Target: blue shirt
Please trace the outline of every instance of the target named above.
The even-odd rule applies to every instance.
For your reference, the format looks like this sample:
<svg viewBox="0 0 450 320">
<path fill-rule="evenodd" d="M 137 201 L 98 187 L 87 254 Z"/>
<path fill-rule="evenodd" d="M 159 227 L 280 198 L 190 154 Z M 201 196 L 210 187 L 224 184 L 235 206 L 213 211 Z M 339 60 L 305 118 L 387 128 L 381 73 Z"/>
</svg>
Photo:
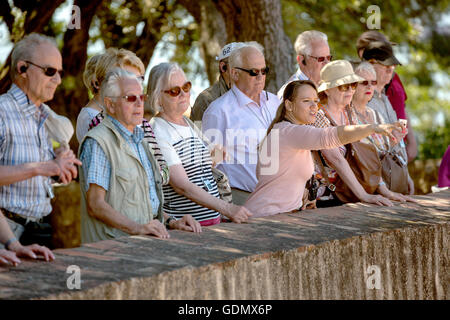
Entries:
<svg viewBox="0 0 450 320">
<path fill-rule="evenodd" d="M 0 96 L 0 165 L 7 166 L 19 165 L 32 162 L 44 162 L 54 158 L 53 149 L 49 142 L 44 123 L 48 116 L 42 105 L 38 107 L 30 101 L 24 92 L 17 86 L 13 84 L 8 92 Z M 50 177 L 36 176 L 33 178 L 0 187 L 0 207 L 32 220 L 39 219 L 49 214 L 52 209 L 47 189 L 51 187 Z"/>
<path fill-rule="evenodd" d="M 111 164 L 103 150 L 96 140 L 89 137 L 83 142 L 82 151 L 80 155 L 80 159 L 83 164 L 84 176 L 86 177 L 85 182 L 85 190 L 88 190 L 90 184 L 94 184 L 98 185 L 107 191 L 109 187 L 111 172 Z M 120 134 L 139 158 L 147 174 L 149 186 L 149 195 L 155 217 L 157 214 L 160 203 L 156 190 L 153 170 L 151 164 L 143 147 L 142 142 L 144 136 L 144 132 L 141 127 L 136 126 L 132 134 L 117 120 L 107 115 L 117 129 Z"/>
</svg>

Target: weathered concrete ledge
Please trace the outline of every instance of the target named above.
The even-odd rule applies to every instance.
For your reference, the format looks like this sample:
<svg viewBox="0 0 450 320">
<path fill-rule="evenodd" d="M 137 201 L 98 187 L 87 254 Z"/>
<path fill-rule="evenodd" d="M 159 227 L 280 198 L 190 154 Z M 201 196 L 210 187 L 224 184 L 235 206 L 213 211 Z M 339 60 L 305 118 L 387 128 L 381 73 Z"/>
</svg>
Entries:
<svg viewBox="0 0 450 320">
<path fill-rule="evenodd" d="M 240 225 L 226 223 L 207 228 L 199 235 L 184 232 L 172 231 L 169 241 L 148 237 L 128 237 L 87 245 L 80 248 L 56 250 L 56 260 L 51 263 L 26 261 L 16 268 L 0 269 L 0 299 L 449 299 L 449 268 L 450 191 L 416 197 L 420 204 L 401 204 L 390 208 L 358 204 L 308 211 L 296 214 L 282 214 L 268 218 L 253 219 L 251 223 Z M 71 275 L 66 272 L 69 265 L 78 265 L 81 271 L 81 290 L 68 290 L 66 281 Z M 375 277 L 379 274 L 379 290 Z"/>
</svg>

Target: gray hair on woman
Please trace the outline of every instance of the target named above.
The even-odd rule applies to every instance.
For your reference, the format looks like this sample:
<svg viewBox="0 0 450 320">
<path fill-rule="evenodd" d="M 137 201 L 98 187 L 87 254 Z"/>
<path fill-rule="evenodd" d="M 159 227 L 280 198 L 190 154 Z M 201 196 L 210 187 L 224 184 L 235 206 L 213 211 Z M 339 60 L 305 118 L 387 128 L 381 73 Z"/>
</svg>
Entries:
<svg viewBox="0 0 450 320">
<path fill-rule="evenodd" d="M 370 73 L 371 74 L 376 77 L 376 72 L 373 66 L 368 62 L 364 61 L 360 63 L 359 63 L 354 70 L 354 72 L 358 74 L 362 71 L 365 71 Z"/>
<path fill-rule="evenodd" d="M 114 99 L 119 95 L 121 90 L 119 82 L 123 80 L 128 79 L 136 80 L 142 88 L 141 83 L 135 74 L 120 68 L 114 68 L 106 74 L 105 78 L 101 85 L 100 93 L 102 101 L 104 101 L 104 98 L 107 97 Z"/>
<path fill-rule="evenodd" d="M 256 49 L 264 56 L 264 49 L 262 45 L 255 41 L 251 41 L 249 42 L 244 42 L 241 47 L 237 48 L 238 49 L 233 50 L 228 59 L 229 59 L 229 64 L 230 68 L 241 67 L 242 65 L 242 55 L 243 51 L 247 48 L 252 47 Z"/>
<path fill-rule="evenodd" d="M 144 112 L 148 112 L 152 114 L 153 117 L 155 115 L 162 110 L 159 102 L 162 92 L 166 86 L 170 83 L 171 77 L 175 72 L 180 72 L 185 76 L 184 72 L 177 63 L 160 63 L 152 68 L 150 72 L 148 85 L 147 90 L 148 98 L 144 106 Z"/>
<path fill-rule="evenodd" d="M 36 33 L 32 33 L 25 36 L 25 37 L 15 44 L 11 54 L 11 66 L 10 75 L 13 82 L 18 73 L 17 66 L 17 62 L 22 61 L 33 60 L 33 55 L 37 47 L 44 44 L 49 44 L 55 47 L 57 47 L 55 40 L 53 38 L 40 34 Z"/>
<path fill-rule="evenodd" d="M 319 31 L 313 30 L 309 30 L 301 33 L 297 36 L 294 46 L 297 55 L 310 55 L 312 51 L 312 42 L 320 40 L 322 40 L 328 43 L 328 39 L 327 35 Z"/>
</svg>

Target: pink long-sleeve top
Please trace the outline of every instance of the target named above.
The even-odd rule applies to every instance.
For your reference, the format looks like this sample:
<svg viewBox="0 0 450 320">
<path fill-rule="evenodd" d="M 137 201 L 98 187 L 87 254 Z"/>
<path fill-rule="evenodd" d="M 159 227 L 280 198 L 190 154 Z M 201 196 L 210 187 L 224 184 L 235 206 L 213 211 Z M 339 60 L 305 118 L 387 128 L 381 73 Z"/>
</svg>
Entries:
<svg viewBox="0 0 450 320">
<path fill-rule="evenodd" d="M 297 125 L 284 121 L 275 124 L 273 128 L 261 146 L 257 168 L 257 174 L 258 182 L 255 190 L 250 196 L 244 205 L 253 213 L 253 217 L 259 217 L 297 210 L 301 207 L 305 184 L 312 176 L 314 169 L 314 164 L 310 150 L 318 150 L 338 147 L 343 144 L 338 140 L 337 127 L 319 128 L 307 125 Z"/>
</svg>

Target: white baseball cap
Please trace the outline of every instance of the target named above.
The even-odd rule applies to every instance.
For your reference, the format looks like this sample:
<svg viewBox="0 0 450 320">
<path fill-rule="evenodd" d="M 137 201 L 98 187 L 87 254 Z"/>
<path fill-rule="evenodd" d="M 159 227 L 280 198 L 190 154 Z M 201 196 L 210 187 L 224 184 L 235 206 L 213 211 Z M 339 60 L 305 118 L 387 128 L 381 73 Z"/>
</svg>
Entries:
<svg viewBox="0 0 450 320">
<path fill-rule="evenodd" d="M 216 61 L 219 61 L 229 57 L 234 50 L 244 45 L 244 43 L 240 42 L 231 42 L 233 43 L 226 44 L 221 50 L 218 57 L 217 55 L 216 57 Z"/>
</svg>

